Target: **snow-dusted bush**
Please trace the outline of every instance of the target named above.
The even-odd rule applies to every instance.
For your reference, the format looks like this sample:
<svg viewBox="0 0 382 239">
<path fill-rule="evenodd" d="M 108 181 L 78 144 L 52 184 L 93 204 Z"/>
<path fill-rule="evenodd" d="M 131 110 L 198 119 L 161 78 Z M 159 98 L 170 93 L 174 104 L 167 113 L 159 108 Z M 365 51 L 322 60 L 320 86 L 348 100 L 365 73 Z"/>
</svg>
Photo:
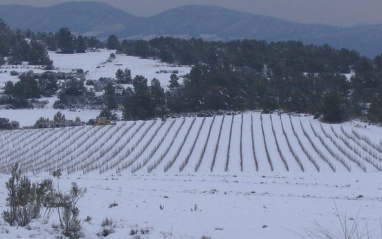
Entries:
<svg viewBox="0 0 382 239">
<path fill-rule="evenodd" d="M 72 239 L 76 239 L 82 236 L 81 228 L 82 230 L 81 221 L 79 218 L 79 210 L 76 205 L 79 199 L 84 196 L 86 192 L 86 188 L 81 188 L 74 182 L 72 182 L 72 187 L 68 193 L 64 193 L 60 191 L 53 190 L 51 193 L 51 196 L 47 202 L 48 207 L 53 209 L 53 208 L 57 210 L 59 218 L 61 228 L 63 229 L 63 234 L 68 237 Z"/>
<path fill-rule="evenodd" d="M 76 183 L 72 183 L 72 187 L 68 193 L 64 193 L 59 190 L 54 189 L 52 179 L 46 179 L 39 183 L 31 183 L 30 179 L 26 176 L 22 176 L 22 172 L 17 163 L 11 168 L 11 177 L 6 184 L 6 188 L 8 189 L 7 206 L 10 208 L 2 213 L 3 219 L 11 225 L 16 225 L 24 227 L 30 223 L 32 219 L 37 219 L 40 215 L 41 210 L 44 205 L 49 213 L 53 208 L 57 210 L 61 227 L 64 235 L 72 239 L 78 238 L 82 236 L 81 229 L 81 222 L 78 218 L 79 214 L 79 210 L 76 206 L 78 201 L 86 192 L 86 188 L 79 188 Z M 60 177 L 60 171 L 55 171 L 54 176 Z"/>
<path fill-rule="evenodd" d="M 21 175 L 21 171 L 17 163 L 11 168 L 11 177 L 6 184 L 6 187 L 8 191 L 8 196 L 6 200 L 9 208 L 8 210 L 2 213 L 3 219 L 11 225 L 18 225 L 23 227 L 29 224 L 32 219 L 36 219 L 40 214 L 41 209 L 43 204 L 46 200 L 47 192 L 51 190 L 52 186 L 52 181 L 48 179 L 45 180 L 41 183 L 31 183 L 28 177 Z"/>
<path fill-rule="evenodd" d="M 102 221 L 101 225 L 102 229 L 102 231 L 98 233 L 97 232 L 97 236 L 108 237 L 106 236 L 110 235 L 110 234 L 115 232 L 115 224 L 112 219 L 106 218 Z"/>
</svg>

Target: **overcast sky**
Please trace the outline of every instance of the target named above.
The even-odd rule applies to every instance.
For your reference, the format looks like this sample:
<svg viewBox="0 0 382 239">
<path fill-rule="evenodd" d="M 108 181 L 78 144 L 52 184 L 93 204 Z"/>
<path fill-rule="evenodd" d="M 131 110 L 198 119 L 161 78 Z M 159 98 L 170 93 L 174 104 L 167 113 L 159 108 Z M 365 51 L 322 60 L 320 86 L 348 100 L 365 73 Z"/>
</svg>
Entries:
<svg viewBox="0 0 382 239">
<path fill-rule="evenodd" d="M 108 3 L 131 14 L 141 16 L 149 16 L 166 10 L 184 5 L 200 4 L 207 5 L 214 5 L 257 14 L 279 17 L 279 18 L 306 23 L 323 23 L 333 25 L 337 25 L 348 26 L 362 24 L 382 24 L 382 0 L 99 0 L 99 1 Z M 0 4 L 21 4 L 37 6 L 47 6 L 63 2 L 67 2 L 67 0 L 0 0 Z"/>
</svg>

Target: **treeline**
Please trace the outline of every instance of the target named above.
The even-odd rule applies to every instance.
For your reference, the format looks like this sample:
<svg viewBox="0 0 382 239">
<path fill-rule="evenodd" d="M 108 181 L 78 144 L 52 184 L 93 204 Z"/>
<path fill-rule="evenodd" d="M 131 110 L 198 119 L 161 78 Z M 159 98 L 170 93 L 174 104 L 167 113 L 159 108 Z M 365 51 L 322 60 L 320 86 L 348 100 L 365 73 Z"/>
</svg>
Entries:
<svg viewBox="0 0 382 239">
<path fill-rule="evenodd" d="M 148 41 L 140 40 L 136 41 L 124 40 L 120 42 L 116 35 L 110 35 L 104 44 L 94 37 L 75 36 L 66 28 L 62 28 L 56 33 L 38 33 L 11 30 L 1 21 L 0 32 L 4 36 L 0 40 L 0 61 L 4 61 L 6 56 L 10 64 L 17 59 L 26 60 L 32 57 L 26 53 L 26 57 L 15 57 L 16 52 L 24 52 L 17 50 L 27 43 L 32 49 L 32 41 L 44 47 L 44 56 L 48 57 L 46 51 L 51 50 L 63 53 L 80 53 L 91 49 L 103 47 L 117 50 L 117 54 L 125 54 L 147 58 L 151 58 L 174 64 L 193 66 L 190 73 L 181 79 L 175 74 L 171 75 L 169 89 L 164 89 L 156 79 L 147 79 L 141 76 L 132 77 L 129 69 L 121 69 L 113 79 L 100 79 L 96 82 L 86 82 L 84 78 L 69 80 L 58 88 L 58 100 L 55 104 L 56 108 L 80 107 L 86 104 L 109 110 L 122 110 L 125 119 L 147 119 L 173 113 L 179 113 L 226 110 L 240 111 L 245 110 L 261 110 L 268 112 L 276 110 L 323 115 L 327 122 L 339 122 L 355 117 L 367 119 L 374 122 L 382 122 L 382 54 L 373 59 L 360 56 L 358 52 L 345 49 L 337 50 L 327 45 L 315 46 L 293 41 L 270 43 L 264 41 L 246 40 L 223 42 L 210 42 L 197 39 L 184 40 L 166 37 L 156 38 Z M 85 84 L 104 89 L 104 94 L 101 98 L 86 89 Z M 11 85 L 6 86 L 11 89 Z"/>
<path fill-rule="evenodd" d="M 17 31 L 11 30 L 0 18 L 0 65 L 5 64 L 5 58 L 6 56 L 9 64 L 20 64 L 24 61 L 29 63 L 31 65 L 46 65 L 48 69 L 52 64 L 52 60 L 50 60 L 44 43 L 36 39 L 27 39 L 26 33 L 22 31 L 18 30 Z"/>
<path fill-rule="evenodd" d="M 266 111 L 279 110 L 315 114 L 323 114 L 325 119 L 330 122 L 339 122 L 354 117 L 365 117 L 374 122 L 382 122 L 382 55 L 378 56 L 373 60 L 360 56 L 358 52 L 345 49 L 337 50 L 327 45 L 320 46 L 306 45 L 301 42 L 287 41 L 289 42 L 268 43 L 264 41 L 248 40 L 225 42 L 208 42 L 198 39 L 184 40 L 165 37 L 161 37 L 148 41 L 122 41 L 118 48 L 121 53 L 143 57 L 156 58 L 170 63 L 194 65 L 189 75 L 187 75 L 183 83 L 169 89 L 166 94 L 166 107 L 173 112 L 183 112 L 207 110 L 236 110 L 259 109 Z"/>
<path fill-rule="evenodd" d="M 56 51 L 59 53 L 67 54 L 76 53 L 84 53 L 87 49 L 104 47 L 103 43 L 94 37 L 85 37 L 81 35 L 73 35 L 68 28 L 61 28 L 57 33 L 45 32 L 34 33 L 30 31 L 14 30 L 10 29 L 5 22 L 0 19 L 0 65 L 5 64 L 6 63 L 4 57 L 6 57 L 9 64 L 16 65 L 26 62 L 30 65 L 45 65 L 47 70 L 51 69 L 53 63 L 50 59 L 47 51 Z"/>
</svg>

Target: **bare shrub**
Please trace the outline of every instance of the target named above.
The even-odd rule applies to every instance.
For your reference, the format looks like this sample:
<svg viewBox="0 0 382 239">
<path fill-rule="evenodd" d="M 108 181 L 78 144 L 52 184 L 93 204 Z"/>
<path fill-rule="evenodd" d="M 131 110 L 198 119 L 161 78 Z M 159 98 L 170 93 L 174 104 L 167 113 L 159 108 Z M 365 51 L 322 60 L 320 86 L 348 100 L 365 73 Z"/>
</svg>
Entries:
<svg viewBox="0 0 382 239">
<path fill-rule="evenodd" d="M 46 200 L 46 196 L 48 191 L 52 188 L 52 180 L 45 180 L 41 183 L 31 183 L 30 179 L 26 176 L 22 176 L 18 164 L 15 164 L 11 170 L 11 177 L 6 184 L 6 187 L 8 191 L 8 196 L 6 200 L 9 208 L 8 210 L 2 213 L 3 219 L 11 225 L 16 224 L 23 227 L 29 224 L 32 219 L 36 219 L 40 214 L 41 209 L 43 204 Z"/>
<path fill-rule="evenodd" d="M 118 206 L 118 203 L 114 202 L 112 203 L 111 203 L 107 206 L 110 208 Z"/>
<path fill-rule="evenodd" d="M 97 232 L 97 236 L 107 237 L 109 235 L 115 232 L 115 225 L 112 219 L 106 218 L 102 221 L 101 225 L 102 229 L 102 231 L 98 233 Z"/>
</svg>

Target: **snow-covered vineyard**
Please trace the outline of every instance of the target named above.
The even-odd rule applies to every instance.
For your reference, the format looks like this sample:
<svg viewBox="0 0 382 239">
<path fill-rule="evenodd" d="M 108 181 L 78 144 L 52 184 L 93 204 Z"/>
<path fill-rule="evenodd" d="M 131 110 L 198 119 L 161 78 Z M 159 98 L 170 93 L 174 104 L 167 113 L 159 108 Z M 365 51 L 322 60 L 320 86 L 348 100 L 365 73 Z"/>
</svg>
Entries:
<svg viewBox="0 0 382 239">
<path fill-rule="evenodd" d="M 60 169 L 70 174 L 76 172 L 87 173 L 93 171 L 101 173 L 109 172 L 116 173 L 123 171 L 135 173 L 157 173 L 161 172 L 176 173 L 183 172 L 187 173 L 261 172 L 369 172 L 382 171 L 382 134 L 372 129 L 356 123 L 351 123 L 332 125 L 322 123 L 307 116 L 290 116 L 286 114 L 262 114 L 254 112 L 244 114 L 207 117 L 193 117 L 151 121 L 119 122 L 115 125 L 31 130 L 4 131 L 0 132 L 1 172 L 7 172 L 16 161 L 27 171 L 39 172 Z"/>
</svg>

